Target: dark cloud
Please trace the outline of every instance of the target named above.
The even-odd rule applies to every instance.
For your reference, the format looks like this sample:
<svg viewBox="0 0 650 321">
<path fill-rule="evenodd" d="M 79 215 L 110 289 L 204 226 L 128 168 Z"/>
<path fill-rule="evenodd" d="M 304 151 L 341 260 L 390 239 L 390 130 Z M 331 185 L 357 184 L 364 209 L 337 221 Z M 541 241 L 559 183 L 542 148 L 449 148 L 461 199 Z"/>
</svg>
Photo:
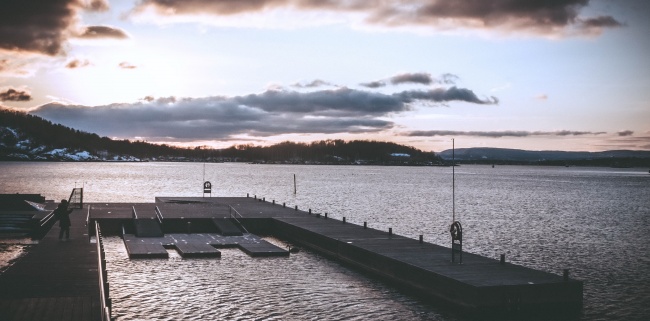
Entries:
<svg viewBox="0 0 650 321">
<path fill-rule="evenodd" d="M 408 83 L 414 83 L 419 84 L 428 85 L 435 82 L 429 73 L 404 73 L 406 74 L 401 74 L 394 76 L 390 78 L 391 83 L 395 85 L 399 84 Z"/>
<path fill-rule="evenodd" d="M 386 83 L 383 81 L 373 81 L 371 82 L 366 83 L 362 83 L 359 85 L 369 88 L 378 88 L 386 86 Z"/>
<path fill-rule="evenodd" d="M 417 96 L 415 90 L 391 95 L 342 87 L 305 93 L 285 90 L 268 90 L 262 93 L 231 97 L 217 96 L 201 98 L 154 97 L 148 96 L 133 104 L 118 104 L 92 107 L 54 104 L 48 104 L 35 109 L 32 113 L 57 123 L 106 136 L 127 138 L 144 137 L 152 141 L 187 141 L 203 139 L 228 139 L 235 135 L 268 136 L 295 133 L 359 133 L 383 131 L 394 127 L 394 123 L 379 118 L 410 110 L 419 102 L 437 103 L 453 100 L 463 100 L 469 90 L 452 88 L 425 92 Z M 474 96 L 470 100 L 485 104 Z M 466 93 L 461 96 L 457 92 Z"/>
<path fill-rule="evenodd" d="M 3 89 L 5 90 L 0 89 L 0 101 L 28 101 L 32 100 L 32 96 L 31 95 L 28 91 L 22 90 L 17 90 L 13 88 L 9 88 L 7 89 Z"/>
<path fill-rule="evenodd" d="M 629 130 L 625 130 L 623 131 L 619 131 L 617 134 L 620 136 L 632 136 L 634 133 L 634 131 Z"/>
<path fill-rule="evenodd" d="M 31 52 L 54 56 L 64 52 L 64 44 L 72 34 L 72 30 L 79 20 L 78 15 L 79 10 L 103 11 L 108 8 L 107 2 L 103 0 L 12 0 L 3 2 L 0 6 L 0 49 L 21 52 Z"/>
<path fill-rule="evenodd" d="M 593 28 L 616 27 L 622 27 L 625 25 L 610 16 L 601 16 L 582 20 L 579 20 L 583 27 L 589 29 Z"/>
<path fill-rule="evenodd" d="M 151 9 L 162 15 L 187 14 L 202 14 L 229 15 L 254 12 L 278 8 L 286 8 L 298 10 L 322 10 L 361 13 L 366 15 L 368 23 L 390 26 L 417 25 L 446 28 L 457 27 L 465 28 L 496 29 L 511 31 L 524 31 L 548 34 L 567 33 L 567 29 L 580 29 L 584 32 L 591 34 L 598 32 L 605 27 L 617 27 L 623 25 L 611 16 L 600 16 L 595 18 L 583 19 L 579 16 L 580 10 L 589 5 L 589 0 L 529 0 L 525 1 L 507 0 L 396 0 L 389 1 L 377 0 L 256 0 L 224 1 L 201 0 L 142 0 L 134 10 L 135 13 Z"/>
<path fill-rule="evenodd" d="M 362 83 L 359 85 L 369 88 L 376 88 L 385 87 L 389 83 L 393 85 L 408 84 L 419 84 L 423 85 L 440 84 L 444 84 L 448 85 L 455 84 L 459 77 L 450 73 L 443 74 L 438 78 L 434 78 L 428 73 L 403 73 L 391 77 L 387 79 L 368 82 L 366 83 Z"/>
<path fill-rule="evenodd" d="M 518 137 L 541 136 L 571 136 L 594 135 L 607 134 L 604 132 L 576 131 L 561 130 L 563 131 L 460 131 L 438 130 L 433 130 L 429 131 L 413 131 L 405 133 L 404 136 L 421 136 L 425 137 L 440 136 L 466 136 L 489 137 L 495 138 L 506 137 Z"/>
<path fill-rule="evenodd" d="M 498 104 L 499 100 L 493 96 L 482 100 L 478 98 L 474 92 L 468 89 L 467 89 L 453 86 L 447 89 L 443 88 L 438 88 L 425 91 L 406 91 L 395 94 L 401 98 L 401 100 L 407 103 L 417 100 L 438 103 L 444 103 L 452 101 L 463 101 L 478 104 Z"/>
<path fill-rule="evenodd" d="M 117 28 L 106 26 L 87 26 L 78 36 L 79 38 L 88 39 L 101 39 L 105 38 L 122 39 L 127 39 L 128 35 L 122 30 Z"/>
<path fill-rule="evenodd" d="M 128 62 L 121 62 L 118 66 L 123 69 L 134 69 L 138 67 Z"/>
<path fill-rule="evenodd" d="M 65 65 L 66 68 L 73 69 L 85 67 L 91 65 L 90 61 L 86 59 L 74 59 L 70 61 Z"/>
</svg>

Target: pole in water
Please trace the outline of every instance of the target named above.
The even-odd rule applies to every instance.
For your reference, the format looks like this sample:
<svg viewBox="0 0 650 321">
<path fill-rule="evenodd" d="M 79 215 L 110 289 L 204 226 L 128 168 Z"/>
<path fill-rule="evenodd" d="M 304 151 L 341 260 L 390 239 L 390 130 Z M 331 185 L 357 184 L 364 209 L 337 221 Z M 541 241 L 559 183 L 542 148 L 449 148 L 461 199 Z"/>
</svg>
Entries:
<svg viewBox="0 0 650 321">
<path fill-rule="evenodd" d="M 452 222 L 455 222 L 455 143 L 453 137 L 452 140 Z"/>
<path fill-rule="evenodd" d="M 295 195 L 297 191 L 296 184 L 296 174 L 293 175 L 294 177 L 293 176 L 294 180 L 294 193 Z"/>
</svg>

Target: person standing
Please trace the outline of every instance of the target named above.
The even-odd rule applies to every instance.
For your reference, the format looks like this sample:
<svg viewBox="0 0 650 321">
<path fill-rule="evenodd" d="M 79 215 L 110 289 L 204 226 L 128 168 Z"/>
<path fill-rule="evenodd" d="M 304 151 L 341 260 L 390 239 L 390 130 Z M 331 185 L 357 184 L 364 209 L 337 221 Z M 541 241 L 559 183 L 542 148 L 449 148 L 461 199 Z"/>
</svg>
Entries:
<svg viewBox="0 0 650 321">
<path fill-rule="evenodd" d="M 60 203 L 55 211 L 55 216 L 59 221 L 60 232 L 59 233 L 59 240 L 63 239 L 64 232 L 66 236 L 66 240 L 69 240 L 69 233 L 70 235 L 69 229 L 71 225 L 71 221 L 70 220 L 69 215 L 72 211 L 72 209 L 68 209 L 68 201 L 64 199 Z"/>
</svg>

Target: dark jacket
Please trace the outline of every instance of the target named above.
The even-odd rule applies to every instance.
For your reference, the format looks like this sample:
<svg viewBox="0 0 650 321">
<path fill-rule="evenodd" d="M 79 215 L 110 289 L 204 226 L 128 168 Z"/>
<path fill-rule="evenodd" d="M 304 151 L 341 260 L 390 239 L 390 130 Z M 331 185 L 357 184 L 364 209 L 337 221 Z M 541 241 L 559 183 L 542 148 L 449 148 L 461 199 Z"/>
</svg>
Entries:
<svg viewBox="0 0 650 321">
<path fill-rule="evenodd" d="M 55 216 L 59 221 L 59 226 L 62 227 L 69 227 L 71 224 L 70 220 L 69 215 L 72 211 L 72 209 L 68 209 L 66 204 L 59 204 L 59 205 L 55 211 Z"/>
</svg>

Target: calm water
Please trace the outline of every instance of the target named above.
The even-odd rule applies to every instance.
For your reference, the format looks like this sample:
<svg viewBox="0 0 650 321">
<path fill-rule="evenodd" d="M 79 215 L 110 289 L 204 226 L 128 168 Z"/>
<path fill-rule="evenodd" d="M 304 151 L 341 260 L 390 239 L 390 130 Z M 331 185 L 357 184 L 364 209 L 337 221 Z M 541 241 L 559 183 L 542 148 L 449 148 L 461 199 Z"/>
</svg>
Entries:
<svg viewBox="0 0 650 321">
<path fill-rule="evenodd" d="M 496 259 L 503 252 L 510 262 L 559 274 L 565 268 L 571 269 L 571 276 L 585 281 L 583 320 L 644 320 L 650 318 L 650 178 L 647 169 L 628 169 L 500 166 L 464 166 L 456 168 L 456 215 L 464 225 L 464 249 Z M 333 216 L 361 224 L 366 220 L 371 227 L 387 230 L 391 226 L 395 233 L 415 238 L 422 233 L 426 241 L 442 245 L 450 243 L 447 229 L 452 217 L 451 168 L 418 167 L 323 166 L 173 163 L 16 163 L 0 163 L 0 193 L 41 193 L 49 199 L 67 198 L 73 186 L 84 186 L 86 202 L 153 202 L 155 196 L 201 196 L 203 179 L 213 182 L 213 196 L 244 196 L 248 193 Z M 167 260 L 129 260 L 121 240 L 115 237 L 106 240 L 114 314 L 120 320 L 166 319 L 317 320 L 465 320 L 454 312 L 425 303 L 414 297 L 308 251 L 287 258 L 253 259 L 235 249 L 224 251 L 221 259 L 182 259 L 174 254 Z M 293 174 L 297 176 L 297 195 L 293 190 Z M 282 246 L 282 240 L 269 239 Z"/>
</svg>

